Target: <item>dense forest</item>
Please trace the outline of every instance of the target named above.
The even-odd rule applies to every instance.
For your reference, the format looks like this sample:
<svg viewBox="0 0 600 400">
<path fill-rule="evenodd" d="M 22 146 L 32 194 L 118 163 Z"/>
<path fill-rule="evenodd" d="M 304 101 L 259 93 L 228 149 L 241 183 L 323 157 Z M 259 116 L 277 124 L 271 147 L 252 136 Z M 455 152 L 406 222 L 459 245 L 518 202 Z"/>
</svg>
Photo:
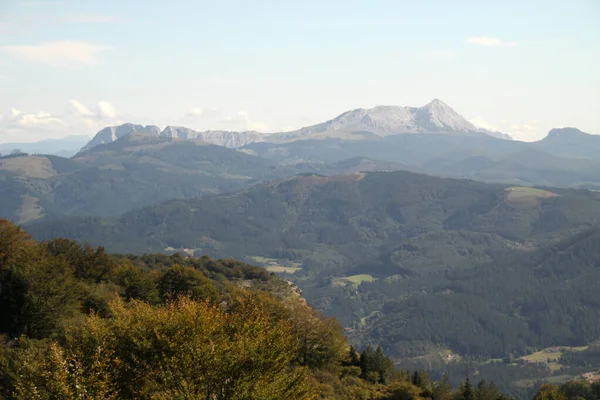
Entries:
<svg viewBox="0 0 600 400">
<path fill-rule="evenodd" d="M 398 370 L 380 348 L 368 347 L 359 352 L 347 344 L 337 321 L 322 316 L 307 305 L 294 286 L 262 269 L 231 260 L 158 255 L 130 256 L 109 255 L 103 250 L 64 239 L 41 242 L 33 241 L 21 228 L 0 219 L 0 293 L 2 346 L 0 356 L 0 397 L 8 399 L 365 399 L 505 399 L 493 383 L 480 382 L 476 387 L 467 380 L 454 390 L 445 378 L 434 383 L 425 372 Z"/>
<path fill-rule="evenodd" d="M 181 254 L 109 255 L 101 247 L 95 248 L 66 239 L 35 242 L 21 228 L 0 219 L 0 331 L 2 336 L 0 358 L 0 398 L 13 399 L 385 399 L 495 400 L 508 399 L 493 382 L 480 379 L 477 384 L 473 383 L 474 376 L 464 375 L 459 385 L 453 387 L 447 374 L 435 380 L 426 371 L 399 369 L 379 346 L 359 349 L 349 345 L 337 320 L 323 316 L 307 305 L 296 286 L 261 268 L 228 259 L 196 258 Z M 542 385 L 535 399 L 570 399 L 573 392 L 585 400 L 599 399 L 599 385 L 575 382 L 559 386 Z M 585 363 L 585 357 L 564 355 L 573 363 Z M 586 353 L 592 358 L 597 351 L 595 347 Z"/>
</svg>

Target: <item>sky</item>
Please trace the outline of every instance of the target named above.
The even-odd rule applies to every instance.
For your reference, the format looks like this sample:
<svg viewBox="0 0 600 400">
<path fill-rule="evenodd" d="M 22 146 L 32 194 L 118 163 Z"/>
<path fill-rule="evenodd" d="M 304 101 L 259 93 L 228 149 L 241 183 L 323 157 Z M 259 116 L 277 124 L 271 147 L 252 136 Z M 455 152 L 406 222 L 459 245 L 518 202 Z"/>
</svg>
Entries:
<svg viewBox="0 0 600 400">
<path fill-rule="evenodd" d="M 295 129 L 328 120 L 350 109 L 380 105 L 421 106 L 438 97 L 477 126 L 507 133 L 519 140 L 533 141 L 543 138 L 552 127 L 573 126 L 590 133 L 600 133 L 600 0 L 471 0 L 360 0 L 101 0 L 0 0 L 0 142 L 25 142 L 75 135 L 92 135 L 105 126 L 126 122 L 144 124 L 185 126 L 197 130 L 219 129 L 273 132 Z"/>
</svg>

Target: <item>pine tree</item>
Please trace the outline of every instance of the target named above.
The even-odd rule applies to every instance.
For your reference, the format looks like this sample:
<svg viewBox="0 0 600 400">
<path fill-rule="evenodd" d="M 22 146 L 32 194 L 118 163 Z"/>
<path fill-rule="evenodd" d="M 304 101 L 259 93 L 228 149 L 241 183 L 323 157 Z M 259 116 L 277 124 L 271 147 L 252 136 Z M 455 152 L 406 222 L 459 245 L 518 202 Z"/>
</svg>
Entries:
<svg viewBox="0 0 600 400">
<path fill-rule="evenodd" d="M 475 395 L 469 377 L 467 376 L 465 381 L 463 395 L 462 399 L 465 400 L 475 400 Z"/>
<path fill-rule="evenodd" d="M 452 399 L 453 394 L 453 390 L 452 386 L 449 381 L 448 373 L 445 373 L 440 381 L 436 383 L 433 392 L 433 400 L 448 400 Z"/>
<path fill-rule="evenodd" d="M 360 357 L 355 348 L 352 344 L 350 347 L 349 353 L 350 357 L 350 361 L 349 361 L 351 366 L 360 366 Z"/>
</svg>

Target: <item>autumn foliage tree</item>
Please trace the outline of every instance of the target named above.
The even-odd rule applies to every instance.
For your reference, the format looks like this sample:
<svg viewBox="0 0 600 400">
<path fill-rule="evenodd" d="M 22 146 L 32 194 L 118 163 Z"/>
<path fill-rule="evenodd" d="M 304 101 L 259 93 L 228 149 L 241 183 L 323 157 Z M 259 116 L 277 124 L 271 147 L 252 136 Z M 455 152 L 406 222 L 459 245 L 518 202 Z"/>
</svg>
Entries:
<svg viewBox="0 0 600 400">
<path fill-rule="evenodd" d="M 136 300 L 129 304 L 119 301 L 111 304 L 113 318 L 105 319 L 93 314 L 66 329 L 63 340 L 51 345 L 38 369 L 20 376 L 16 386 L 18 399 L 67 399 L 94 398 L 179 399 L 309 399 L 313 397 L 306 369 L 292 367 L 297 351 L 297 343 L 289 340 L 291 333 L 290 325 L 283 321 L 272 324 L 265 312 L 250 302 L 243 312 L 232 314 L 221 307 L 183 297 L 158 308 Z"/>
</svg>

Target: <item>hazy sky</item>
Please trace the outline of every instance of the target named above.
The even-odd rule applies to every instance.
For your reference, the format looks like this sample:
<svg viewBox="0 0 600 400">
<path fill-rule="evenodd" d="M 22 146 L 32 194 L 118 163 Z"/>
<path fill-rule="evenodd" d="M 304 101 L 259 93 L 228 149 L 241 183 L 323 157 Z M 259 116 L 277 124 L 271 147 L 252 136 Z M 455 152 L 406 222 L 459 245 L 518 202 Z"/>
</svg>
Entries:
<svg viewBox="0 0 600 400">
<path fill-rule="evenodd" d="M 324 121 L 350 109 L 384 104 L 420 106 L 439 97 L 468 119 L 484 127 L 498 129 L 524 141 L 541 138 L 553 127 L 574 126 L 591 133 L 600 133 L 600 0 L 453 0 L 369 0 L 204 0 L 0 0 L 0 142 L 27 141 L 78 134 L 92 135 L 103 126 L 124 121 L 147 124 L 186 126 L 195 129 L 254 129 L 264 131 L 281 131 Z"/>
</svg>

